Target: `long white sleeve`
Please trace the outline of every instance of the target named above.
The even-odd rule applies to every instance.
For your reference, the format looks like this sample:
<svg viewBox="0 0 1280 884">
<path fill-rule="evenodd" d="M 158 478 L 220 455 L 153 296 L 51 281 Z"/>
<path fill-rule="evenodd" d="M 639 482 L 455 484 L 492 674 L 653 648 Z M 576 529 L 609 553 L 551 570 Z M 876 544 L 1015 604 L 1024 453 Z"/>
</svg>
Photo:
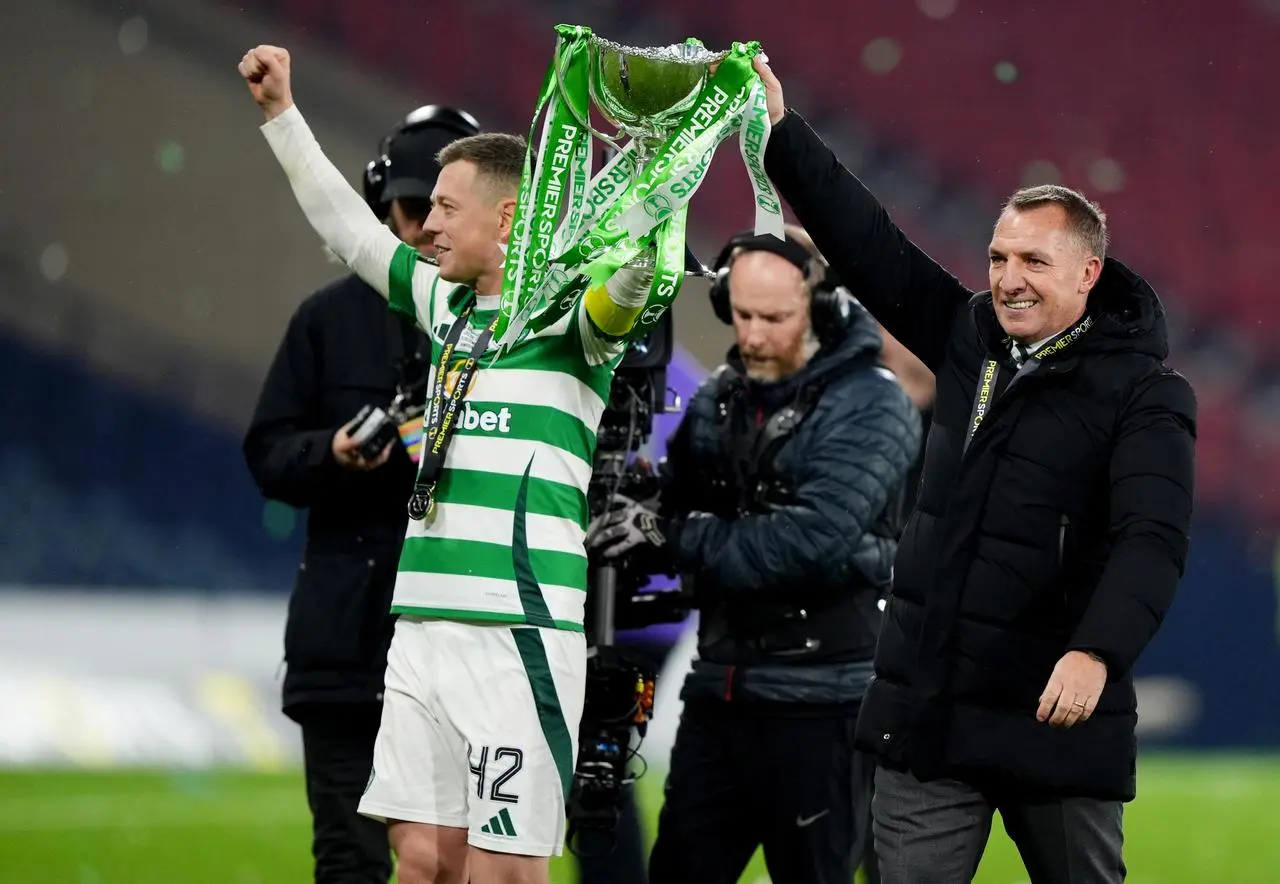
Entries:
<svg viewBox="0 0 1280 884">
<path fill-rule="evenodd" d="M 296 198 L 310 223 L 326 244 L 355 273 L 386 298 L 391 295 L 391 268 L 398 249 L 411 249 L 379 220 L 326 156 L 295 104 L 260 128 L 288 178 Z M 421 326 L 430 327 L 427 307 L 430 291 L 437 275 L 434 266 L 414 259 L 411 286 L 414 311 Z M 403 310 L 408 304 L 392 304 Z"/>
</svg>

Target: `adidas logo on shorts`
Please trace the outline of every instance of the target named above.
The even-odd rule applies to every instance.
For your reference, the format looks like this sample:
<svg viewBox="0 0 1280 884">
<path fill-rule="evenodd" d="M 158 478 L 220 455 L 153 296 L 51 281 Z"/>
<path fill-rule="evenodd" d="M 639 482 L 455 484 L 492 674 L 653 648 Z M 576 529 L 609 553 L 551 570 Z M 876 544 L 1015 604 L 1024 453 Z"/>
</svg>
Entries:
<svg viewBox="0 0 1280 884">
<path fill-rule="evenodd" d="M 488 823 L 481 827 L 481 833 L 503 836 L 516 837 L 516 832 L 507 808 L 503 808 L 500 813 L 492 817 Z"/>
</svg>

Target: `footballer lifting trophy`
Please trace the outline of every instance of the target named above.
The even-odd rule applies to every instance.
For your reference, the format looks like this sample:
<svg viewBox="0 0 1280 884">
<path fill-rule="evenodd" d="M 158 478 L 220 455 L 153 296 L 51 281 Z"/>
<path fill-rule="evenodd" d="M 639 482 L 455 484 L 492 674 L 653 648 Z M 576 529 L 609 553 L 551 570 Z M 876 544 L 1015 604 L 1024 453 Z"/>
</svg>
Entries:
<svg viewBox="0 0 1280 884">
<path fill-rule="evenodd" d="M 653 282 L 636 330 L 643 334 L 672 302 L 684 280 L 685 227 L 688 202 L 703 181 L 719 142 L 739 132 L 741 152 L 756 196 L 756 234 L 768 232 L 783 238 L 782 208 L 764 169 L 764 154 L 770 128 L 763 85 L 751 64 L 760 44 L 736 42 L 728 52 L 711 52 L 695 39 L 662 48 L 627 47 L 602 39 L 583 26 L 559 25 L 556 51 L 538 96 L 506 259 L 500 316 L 494 336 L 505 350 L 526 327 L 536 331 L 553 323 L 573 307 L 590 284 L 603 284 L 622 266 L 653 268 Z M 592 168 L 593 137 L 617 149 L 611 160 L 594 176 Z M 592 107 L 607 125 L 593 125 Z"/>
</svg>

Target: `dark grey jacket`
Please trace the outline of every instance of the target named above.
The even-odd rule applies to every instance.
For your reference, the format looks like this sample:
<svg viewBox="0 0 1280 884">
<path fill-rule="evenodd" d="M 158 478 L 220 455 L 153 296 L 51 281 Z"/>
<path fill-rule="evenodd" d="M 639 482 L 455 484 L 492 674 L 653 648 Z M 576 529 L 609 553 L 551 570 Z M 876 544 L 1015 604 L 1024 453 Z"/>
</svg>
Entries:
<svg viewBox="0 0 1280 884">
<path fill-rule="evenodd" d="M 673 520 L 667 535 L 676 568 L 693 591 L 700 614 L 699 660 L 685 694 L 711 694 L 727 700 L 752 698 L 793 702 L 845 703 L 859 700 L 869 673 L 880 617 L 877 605 L 889 582 L 898 532 L 884 517 L 920 447 L 920 414 L 890 372 L 877 364 L 881 343 L 877 328 L 863 309 L 852 304 L 842 340 L 820 351 L 796 376 L 768 385 L 747 379 L 736 353 L 692 398 L 688 412 L 670 442 L 664 476 L 663 509 Z M 743 456 L 729 438 L 753 430 L 792 405 L 803 414 L 793 432 L 780 438 L 771 456 L 761 449 L 744 460 L 758 459 L 734 469 Z"/>
</svg>

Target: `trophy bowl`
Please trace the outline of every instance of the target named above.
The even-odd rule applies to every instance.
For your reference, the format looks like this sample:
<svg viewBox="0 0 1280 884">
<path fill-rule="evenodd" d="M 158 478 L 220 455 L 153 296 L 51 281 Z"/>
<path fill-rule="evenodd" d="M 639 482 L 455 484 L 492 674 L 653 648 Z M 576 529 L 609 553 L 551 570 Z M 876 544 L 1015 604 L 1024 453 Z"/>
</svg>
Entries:
<svg viewBox="0 0 1280 884">
<path fill-rule="evenodd" d="M 664 47 L 636 47 L 619 44 L 593 34 L 588 41 L 589 70 L 588 87 L 593 102 L 602 115 L 619 130 L 618 135 L 610 136 L 588 127 L 597 137 L 614 144 L 624 134 L 639 141 L 641 149 L 650 148 L 669 135 L 681 117 L 696 101 L 708 78 L 711 65 L 728 56 L 727 52 L 712 52 L 695 40 Z"/>
</svg>

